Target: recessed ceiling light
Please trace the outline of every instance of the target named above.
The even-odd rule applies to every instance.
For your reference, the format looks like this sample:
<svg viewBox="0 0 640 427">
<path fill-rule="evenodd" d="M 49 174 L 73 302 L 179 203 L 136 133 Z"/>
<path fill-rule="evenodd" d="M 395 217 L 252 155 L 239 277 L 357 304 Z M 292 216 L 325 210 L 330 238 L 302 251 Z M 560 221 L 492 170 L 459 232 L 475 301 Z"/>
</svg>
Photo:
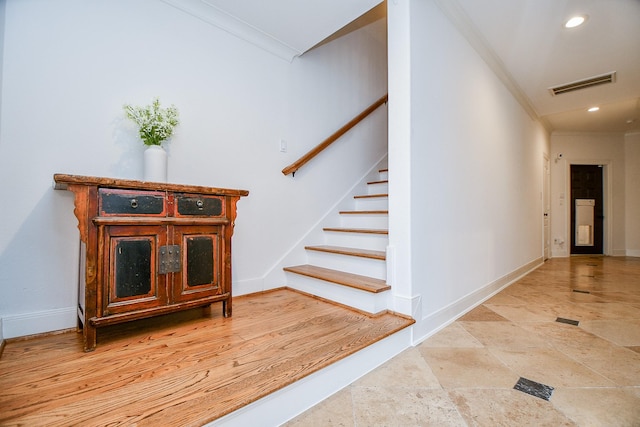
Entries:
<svg viewBox="0 0 640 427">
<path fill-rule="evenodd" d="M 587 15 L 579 15 L 577 16 L 572 17 L 567 21 L 565 23 L 565 28 L 573 28 L 577 27 L 581 25 L 586 21 L 587 17 Z"/>
<path fill-rule="evenodd" d="M 592 107 L 587 110 L 589 112 L 595 112 L 599 110 L 601 108 L 597 107 Z"/>
</svg>

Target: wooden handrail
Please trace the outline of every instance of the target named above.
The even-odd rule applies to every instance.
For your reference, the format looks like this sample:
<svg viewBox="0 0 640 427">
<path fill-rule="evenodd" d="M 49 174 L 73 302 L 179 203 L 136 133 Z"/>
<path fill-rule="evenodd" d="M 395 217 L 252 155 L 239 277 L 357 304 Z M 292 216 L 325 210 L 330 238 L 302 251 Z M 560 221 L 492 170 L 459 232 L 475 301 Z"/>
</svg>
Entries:
<svg viewBox="0 0 640 427">
<path fill-rule="evenodd" d="M 290 165 L 284 168 L 282 171 L 283 175 L 294 174 L 300 168 L 348 131 L 383 104 L 387 102 L 388 98 L 388 93 L 383 96 L 357 116 L 342 127 L 321 143 Z"/>
</svg>

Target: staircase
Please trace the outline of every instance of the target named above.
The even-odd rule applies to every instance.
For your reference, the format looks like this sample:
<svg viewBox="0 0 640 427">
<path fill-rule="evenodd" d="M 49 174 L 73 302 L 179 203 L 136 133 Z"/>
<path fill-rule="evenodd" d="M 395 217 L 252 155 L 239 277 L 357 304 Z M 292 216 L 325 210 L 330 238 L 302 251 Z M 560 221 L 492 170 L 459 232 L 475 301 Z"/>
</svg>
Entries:
<svg viewBox="0 0 640 427">
<path fill-rule="evenodd" d="M 308 264 L 286 267 L 288 286 L 348 306 L 373 314 L 388 310 L 390 298 L 390 287 L 386 282 L 386 248 L 388 244 L 388 169 L 382 169 L 377 172 L 377 180 L 367 182 L 367 194 L 353 196 L 353 210 L 340 211 L 337 220 L 338 226 L 323 228 L 324 241 L 315 246 L 305 246 L 308 258 Z"/>
</svg>

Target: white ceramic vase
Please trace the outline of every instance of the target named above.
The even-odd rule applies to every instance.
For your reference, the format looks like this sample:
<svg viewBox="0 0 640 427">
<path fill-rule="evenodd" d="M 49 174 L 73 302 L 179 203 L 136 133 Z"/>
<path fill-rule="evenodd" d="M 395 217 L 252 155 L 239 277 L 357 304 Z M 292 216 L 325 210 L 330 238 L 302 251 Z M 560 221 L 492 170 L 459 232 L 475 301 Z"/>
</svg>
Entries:
<svg viewBox="0 0 640 427">
<path fill-rule="evenodd" d="M 144 181 L 159 182 L 167 182 L 167 153 L 161 146 L 155 145 L 149 145 L 144 152 L 144 165 L 143 169 Z"/>
</svg>

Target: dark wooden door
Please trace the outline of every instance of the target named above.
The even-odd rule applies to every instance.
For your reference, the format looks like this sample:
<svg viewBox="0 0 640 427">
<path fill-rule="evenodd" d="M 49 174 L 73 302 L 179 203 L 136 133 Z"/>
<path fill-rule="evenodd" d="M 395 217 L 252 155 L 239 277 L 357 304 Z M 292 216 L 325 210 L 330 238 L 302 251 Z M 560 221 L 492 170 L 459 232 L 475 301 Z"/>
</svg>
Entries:
<svg viewBox="0 0 640 427">
<path fill-rule="evenodd" d="M 603 254 L 603 223 L 604 217 L 603 194 L 603 170 L 602 166 L 596 165 L 571 165 L 571 254 Z M 576 239 L 576 199 L 593 199 L 595 203 L 593 210 L 593 245 L 578 245 Z"/>
<path fill-rule="evenodd" d="M 159 248 L 166 245 L 167 239 L 166 225 L 141 226 L 117 225 L 104 227 L 103 268 L 103 282 L 106 286 L 102 290 L 102 312 L 98 316 L 103 316 L 143 309 L 162 307 L 168 303 L 166 277 L 157 273 Z"/>
<path fill-rule="evenodd" d="M 222 257 L 224 246 L 222 230 L 222 226 L 175 226 L 173 234 L 174 244 L 179 245 L 181 249 L 181 266 L 180 271 L 172 273 L 172 303 L 188 302 L 198 298 L 204 298 L 223 294 Z"/>
</svg>

